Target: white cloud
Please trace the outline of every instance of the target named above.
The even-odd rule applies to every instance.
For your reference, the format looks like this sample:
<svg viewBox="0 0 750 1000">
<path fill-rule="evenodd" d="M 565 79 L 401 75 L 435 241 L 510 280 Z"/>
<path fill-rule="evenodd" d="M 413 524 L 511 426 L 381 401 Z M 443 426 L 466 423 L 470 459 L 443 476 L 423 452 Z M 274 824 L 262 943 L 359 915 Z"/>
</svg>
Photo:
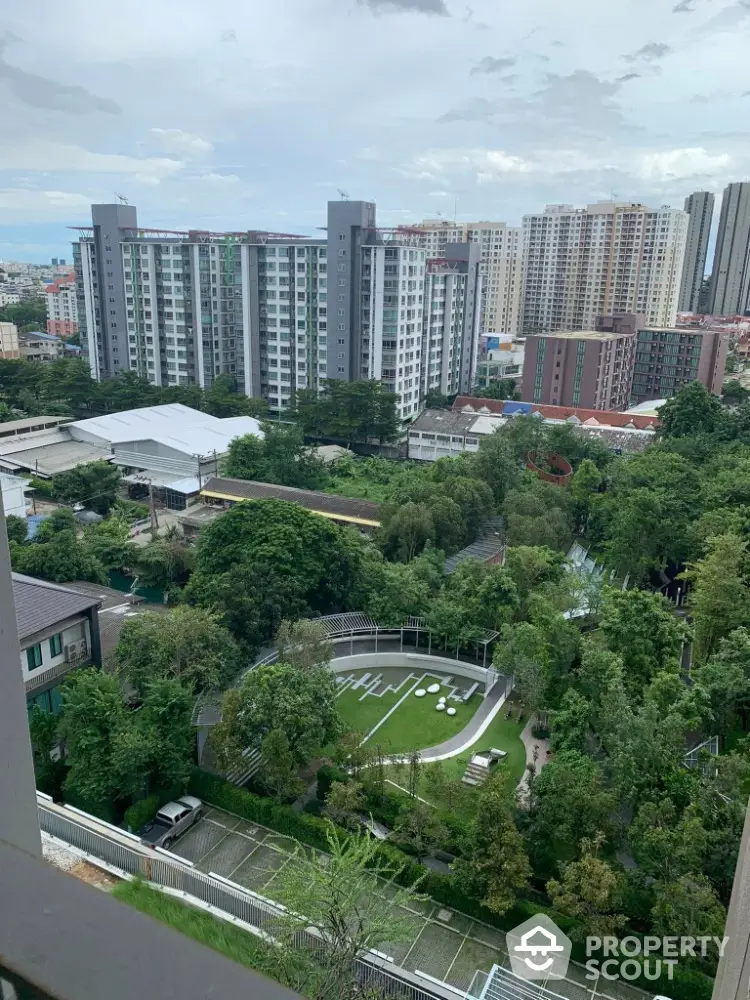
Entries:
<svg viewBox="0 0 750 1000">
<path fill-rule="evenodd" d="M 194 133 L 186 132 L 176 128 L 167 129 L 155 127 L 150 129 L 150 134 L 158 145 L 167 153 L 189 157 L 196 156 L 203 156 L 209 154 L 213 151 L 213 144 L 209 141 Z"/>
<path fill-rule="evenodd" d="M 235 174 L 223 174 L 216 172 L 210 172 L 205 174 L 199 175 L 196 179 L 203 182 L 219 184 L 235 184 L 240 182 L 240 177 Z"/>
<path fill-rule="evenodd" d="M 0 210 L 3 222 L 15 217 L 26 222 L 32 222 L 73 218 L 77 219 L 89 212 L 91 201 L 91 196 L 79 193 L 56 190 L 40 190 L 16 187 L 0 189 Z"/>
<path fill-rule="evenodd" d="M 133 174 L 158 180 L 182 170 L 183 162 L 169 158 L 140 158 L 111 153 L 100 153 L 91 151 L 79 146 L 60 143 L 44 139 L 30 139 L 0 143 L 0 170 L 14 170 L 54 172 L 72 172 L 122 174 Z"/>
<path fill-rule="evenodd" d="M 712 154 L 702 147 L 680 148 L 666 151 L 643 154 L 639 159 L 637 173 L 647 181 L 663 181 L 701 177 L 727 177 L 733 165 L 732 157 L 725 153 Z"/>
</svg>

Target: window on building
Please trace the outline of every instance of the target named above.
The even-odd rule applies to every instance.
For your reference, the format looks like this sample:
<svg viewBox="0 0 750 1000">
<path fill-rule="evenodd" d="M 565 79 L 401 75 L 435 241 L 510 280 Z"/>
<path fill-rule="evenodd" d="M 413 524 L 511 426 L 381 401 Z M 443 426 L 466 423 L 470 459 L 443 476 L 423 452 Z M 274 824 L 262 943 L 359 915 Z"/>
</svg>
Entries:
<svg viewBox="0 0 750 1000">
<path fill-rule="evenodd" d="M 49 641 L 50 655 L 54 657 L 61 655 L 63 651 L 62 633 L 57 633 L 51 637 Z"/>
<path fill-rule="evenodd" d="M 42 655 L 41 644 L 36 644 L 26 649 L 26 653 L 28 670 L 32 671 L 39 668 L 42 664 Z"/>
</svg>

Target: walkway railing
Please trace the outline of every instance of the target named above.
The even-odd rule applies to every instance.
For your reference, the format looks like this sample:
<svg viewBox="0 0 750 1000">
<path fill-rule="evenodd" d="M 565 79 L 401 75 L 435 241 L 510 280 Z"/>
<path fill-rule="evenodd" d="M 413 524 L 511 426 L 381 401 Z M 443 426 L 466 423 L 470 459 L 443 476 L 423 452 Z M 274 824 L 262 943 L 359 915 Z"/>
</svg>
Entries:
<svg viewBox="0 0 750 1000">
<path fill-rule="evenodd" d="M 235 918 L 273 937 L 283 907 L 260 897 L 220 876 L 196 871 L 189 862 L 165 852 L 152 851 L 136 838 L 114 828 L 111 836 L 92 827 L 108 826 L 93 818 L 63 806 L 45 804 L 44 797 L 38 796 L 39 821 L 42 831 L 121 872 L 131 876 L 140 875 L 148 882 L 182 893 Z M 464 997 L 463 992 L 455 990 L 446 984 L 434 984 L 373 954 L 355 959 L 355 974 L 360 982 L 372 985 L 385 995 L 404 1000 L 457 1000 Z M 297 936 L 297 946 L 307 948 L 320 947 L 315 935 L 300 930 Z M 132 846 L 119 840 L 120 833 L 124 841 L 131 840 Z"/>
</svg>

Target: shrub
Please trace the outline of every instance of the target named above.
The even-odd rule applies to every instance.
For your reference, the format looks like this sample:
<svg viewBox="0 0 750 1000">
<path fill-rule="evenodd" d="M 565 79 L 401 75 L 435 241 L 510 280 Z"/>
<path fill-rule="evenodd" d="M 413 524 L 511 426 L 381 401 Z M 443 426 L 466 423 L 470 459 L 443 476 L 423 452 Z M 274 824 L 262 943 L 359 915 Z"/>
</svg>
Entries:
<svg viewBox="0 0 750 1000">
<path fill-rule="evenodd" d="M 141 800 L 128 808 L 125 812 L 123 821 L 127 830 L 134 833 L 141 829 L 144 825 L 151 821 L 161 805 L 158 794 L 153 794 Z"/>
<path fill-rule="evenodd" d="M 346 771 L 331 764 L 321 766 L 317 773 L 317 788 L 316 795 L 319 800 L 324 801 L 327 797 L 333 782 L 346 782 L 350 780 L 350 776 Z"/>
<path fill-rule="evenodd" d="M 130 806 L 125 812 L 123 820 L 124 826 L 131 832 L 136 832 L 142 827 L 153 819 L 157 811 L 168 802 L 181 796 L 184 792 L 184 787 L 180 785 L 174 785 L 169 788 L 155 792 Z"/>
</svg>

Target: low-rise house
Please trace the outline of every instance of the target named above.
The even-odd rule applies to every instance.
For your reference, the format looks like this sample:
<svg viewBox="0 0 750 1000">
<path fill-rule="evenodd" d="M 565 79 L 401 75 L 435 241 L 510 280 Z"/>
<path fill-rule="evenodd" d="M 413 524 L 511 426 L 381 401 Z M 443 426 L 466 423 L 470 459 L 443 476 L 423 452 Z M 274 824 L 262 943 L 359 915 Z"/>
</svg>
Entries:
<svg viewBox="0 0 750 1000">
<path fill-rule="evenodd" d="M 55 714 L 60 708 L 59 686 L 72 670 L 85 665 L 101 665 L 98 614 L 101 599 L 55 584 L 13 572 L 12 579 L 19 642 L 21 650 L 21 667 L 26 690 L 28 710 L 36 705 Z"/>
</svg>

